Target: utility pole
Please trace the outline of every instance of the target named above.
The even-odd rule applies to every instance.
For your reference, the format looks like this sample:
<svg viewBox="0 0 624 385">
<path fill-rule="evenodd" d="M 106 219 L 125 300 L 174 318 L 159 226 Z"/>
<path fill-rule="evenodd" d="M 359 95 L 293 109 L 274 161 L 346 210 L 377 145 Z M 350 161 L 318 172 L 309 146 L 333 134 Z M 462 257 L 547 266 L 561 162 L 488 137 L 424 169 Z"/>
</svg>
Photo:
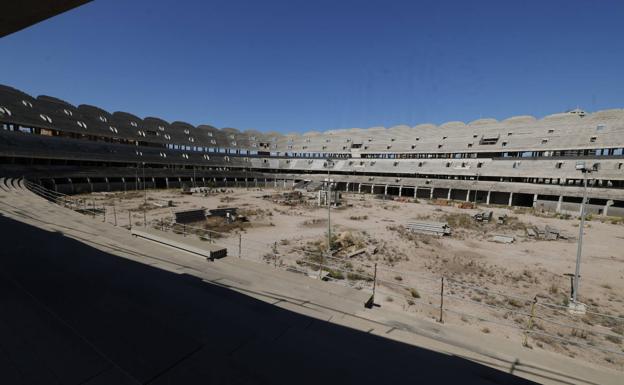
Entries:
<svg viewBox="0 0 624 385">
<path fill-rule="evenodd" d="M 582 246 L 584 229 L 585 217 L 585 208 L 587 196 L 587 172 L 583 170 L 584 187 L 583 198 L 581 204 L 581 214 L 579 230 L 579 234 L 577 248 L 576 264 L 575 273 L 573 296 L 572 300 L 575 304 L 577 301 L 577 296 L 579 283 L 580 269 L 580 265 L 582 253 Z"/>
<path fill-rule="evenodd" d="M 327 166 L 327 185 L 326 194 L 327 194 L 326 198 L 328 210 L 328 240 L 327 238 L 328 243 L 328 247 L 327 252 L 329 258 L 331 255 L 331 191 L 330 168 L 330 164 L 331 160 L 328 158 L 326 162 Z"/>
<path fill-rule="evenodd" d="M 587 174 L 595 170 L 586 167 L 585 162 L 580 161 L 576 165 L 576 170 L 582 171 L 583 177 L 583 184 L 584 188 L 583 192 L 583 196 L 581 204 L 581 215 L 579 229 L 579 234 L 577 248 L 576 265 L 574 277 L 572 299 L 570 306 L 570 311 L 574 313 L 581 314 L 585 314 L 585 305 L 578 302 L 578 295 L 580 275 L 580 268 L 582 252 L 582 245 L 584 229 L 586 207 L 587 195 Z"/>
</svg>

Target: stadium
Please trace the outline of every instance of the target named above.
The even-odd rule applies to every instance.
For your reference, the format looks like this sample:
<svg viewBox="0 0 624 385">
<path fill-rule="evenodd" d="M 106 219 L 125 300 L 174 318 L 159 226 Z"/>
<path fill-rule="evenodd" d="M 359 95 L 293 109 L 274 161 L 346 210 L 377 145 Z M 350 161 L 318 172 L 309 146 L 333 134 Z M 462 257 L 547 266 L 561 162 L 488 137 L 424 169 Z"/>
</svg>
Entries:
<svg viewBox="0 0 624 385">
<path fill-rule="evenodd" d="M 156 117 L 141 118 L 127 112 L 109 112 L 92 105 L 74 105 L 50 96 L 35 97 L 4 85 L 0 90 L 0 121 L 2 125 L 2 166 L 6 175 L 28 177 L 48 188 L 65 193 L 126 190 L 138 185 L 140 189 L 191 186 L 244 186 L 295 185 L 301 182 L 320 182 L 330 173 L 338 190 L 429 199 L 449 199 L 490 204 L 542 208 L 558 212 L 580 213 L 584 176 L 577 166 L 582 162 L 590 171 L 587 212 L 601 215 L 624 216 L 624 110 L 609 110 L 590 113 L 578 109 L 537 119 L 530 116 L 511 117 L 500 122 L 493 119 L 481 119 L 471 122 L 448 122 L 440 125 L 424 124 L 414 126 L 378 127 L 285 135 L 274 132 L 241 132 L 232 128 L 217 129 L 209 125 L 196 126 L 180 121 L 169 123 Z"/>
<path fill-rule="evenodd" d="M 281 4 L 277 2 L 111 2 L 27 0 L 6 5 L 0 18 L 1 51 L 10 52 L 0 98 L 0 384 L 378 384 L 411 382 L 433 384 L 621 384 L 624 367 L 624 162 L 624 113 L 611 68 L 619 58 L 612 47 L 598 49 L 600 37 L 590 47 L 600 67 L 587 71 L 587 52 L 575 57 L 560 38 L 556 50 L 547 43 L 558 22 L 571 35 L 607 36 L 591 22 L 617 29 L 618 10 L 596 5 L 596 15 L 583 9 L 586 24 L 559 17 L 575 7 L 477 4 L 385 4 Z M 19 31 L 55 15 L 48 29 Z M 499 21 L 518 35 L 511 40 L 500 31 Z M 484 104 L 498 118 L 479 118 Z M 527 31 L 523 10 L 534 21 Z M 552 56 L 570 61 L 555 65 Z"/>
</svg>

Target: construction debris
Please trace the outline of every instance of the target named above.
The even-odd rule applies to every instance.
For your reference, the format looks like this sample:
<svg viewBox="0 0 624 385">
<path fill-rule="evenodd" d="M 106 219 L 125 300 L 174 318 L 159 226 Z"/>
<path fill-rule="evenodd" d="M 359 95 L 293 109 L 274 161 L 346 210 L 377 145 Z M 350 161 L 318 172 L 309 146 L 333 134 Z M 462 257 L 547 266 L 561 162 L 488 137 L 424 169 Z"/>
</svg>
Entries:
<svg viewBox="0 0 624 385">
<path fill-rule="evenodd" d="M 172 213 L 174 214 L 175 222 L 183 224 L 204 221 L 206 218 L 205 209 L 196 209 L 179 211 Z"/>
<path fill-rule="evenodd" d="M 483 211 L 485 212 L 481 212 L 474 215 L 473 218 L 475 221 L 480 222 L 489 223 L 491 220 L 493 216 L 493 212 L 491 211 L 487 212 Z"/>
<path fill-rule="evenodd" d="M 515 241 L 515 237 L 514 236 L 500 235 L 494 235 L 491 239 L 491 241 L 499 243 L 509 244 L 514 242 Z"/>
<path fill-rule="evenodd" d="M 546 225 L 543 229 L 536 226 L 527 228 L 526 230 L 528 238 L 548 240 L 569 239 L 567 235 L 556 228 Z"/>
<path fill-rule="evenodd" d="M 451 229 L 447 222 L 408 222 L 406 226 L 407 229 L 413 232 L 421 233 L 426 234 L 431 234 L 440 236 L 449 235 L 451 234 Z"/>
<path fill-rule="evenodd" d="M 556 228 L 546 225 L 545 227 L 546 239 L 551 240 L 557 240 L 560 236 L 560 230 Z"/>
</svg>

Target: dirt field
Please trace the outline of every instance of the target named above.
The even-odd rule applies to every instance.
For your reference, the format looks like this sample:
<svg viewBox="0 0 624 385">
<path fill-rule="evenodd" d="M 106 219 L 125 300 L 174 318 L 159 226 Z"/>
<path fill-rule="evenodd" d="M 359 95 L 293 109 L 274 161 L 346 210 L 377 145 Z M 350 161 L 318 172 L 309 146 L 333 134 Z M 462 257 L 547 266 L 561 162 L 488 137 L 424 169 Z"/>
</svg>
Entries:
<svg viewBox="0 0 624 385">
<path fill-rule="evenodd" d="M 228 254 L 237 256 L 240 233 L 242 257 L 295 268 L 313 275 L 318 274 L 318 262 L 329 264 L 328 277 L 341 284 L 370 290 L 375 262 L 378 281 L 376 302 L 384 307 L 400 309 L 433 319 L 439 317 L 441 277 L 445 276 L 444 321 L 476 329 L 485 334 L 501 335 L 522 344 L 524 330 L 528 325 L 533 297 L 536 301 L 532 331 L 551 335 L 532 334 L 528 341 L 532 348 L 549 350 L 624 370 L 624 356 L 573 345 L 572 342 L 623 353 L 624 323 L 619 319 L 595 315 L 573 316 L 565 311 L 570 291 L 570 279 L 563 274 L 574 272 L 579 224 L 578 218 L 563 218 L 526 209 L 514 211 L 503 207 L 480 207 L 476 209 L 461 209 L 454 206 L 439 206 L 426 201 L 418 203 L 380 200 L 371 195 L 343 194 L 343 204 L 331 211 L 333 259 L 327 259 L 327 208 L 316 206 L 316 193 L 304 193 L 301 199 L 286 200 L 280 195 L 287 190 L 243 189 L 217 191 L 207 195 L 183 195 L 179 190 L 148 190 L 146 201 L 143 192 L 101 193 L 80 196 L 96 206 L 106 205 L 107 222 L 113 223 L 115 214 L 119 226 L 128 226 L 129 215 L 134 226 L 161 220 L 172 220 L 173 211 L 197 208 L 237 207 L 239 214 L 246 216 L 249 222 L 227 223 L 219 217 L 195 226 L 225 233 L 212 235 L 218 244 L 228 247 Z M 579 297 L 594 312 L 624 317 L 624 225 L 595 217 L 586 223 Z M 409 220 L 448 222 L 453 231 L 451 236 L 441 237 L 411 233 L 403 227 Z M 526 228 L 558 228 L 567 239 L 539 240 L 528 237 Z M 488 224 L 475 222 L 471 216 L 482 210 L 494 211 L 494 220 Z M 508 244 L 491 242 L 492 235 L 514 235 L 515 242 Z M 495 217 L 507 214 L 506 224 L 497 225 Z M 173 201 L 175 207 L 167 207 L 167 201 Z"/>
</svg>

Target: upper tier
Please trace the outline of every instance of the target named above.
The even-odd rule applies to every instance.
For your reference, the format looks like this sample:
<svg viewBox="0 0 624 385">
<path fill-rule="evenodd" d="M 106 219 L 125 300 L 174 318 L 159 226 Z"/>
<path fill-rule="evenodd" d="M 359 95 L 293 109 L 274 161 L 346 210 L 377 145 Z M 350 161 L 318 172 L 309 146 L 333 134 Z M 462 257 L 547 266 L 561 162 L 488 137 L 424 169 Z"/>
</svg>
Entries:
<svg viewBox="0 0 624 385">
<path fill-rule="evenodd" d="M 242 131 L 232 128 L 218 129 L 209 125 L 194 126 L 188 123 L 178 121 L 170 123 L 162 119 L 151 117 L 141 118 L 126 112 L 110 113 L 98 107 L 87 105 L 75 106 L 56 98 L 42 95 L 35 98 L 17 89 L 0 85 L 0 121 L 32 127 L 45 128 L 85 135 L 91 135 L 154 143 L 287 153 L 447 153 L 525 151 L 544 151 L 573 149 L 624 148 L 624 109 L 613 109 L 588 113 L 578 110 L 550 115 L 540 119 L 529 116 L 518 116 L 499 121 L 492 119 L 479 119 L 469 123 L 459 122 L 448 122 L 440 125 L 422 124 L 412 127 L 401 125 L 388 128 L 380 127 L 343 129 L 301 134 L 281 134 L 276 132 Z"/>
</svg>

